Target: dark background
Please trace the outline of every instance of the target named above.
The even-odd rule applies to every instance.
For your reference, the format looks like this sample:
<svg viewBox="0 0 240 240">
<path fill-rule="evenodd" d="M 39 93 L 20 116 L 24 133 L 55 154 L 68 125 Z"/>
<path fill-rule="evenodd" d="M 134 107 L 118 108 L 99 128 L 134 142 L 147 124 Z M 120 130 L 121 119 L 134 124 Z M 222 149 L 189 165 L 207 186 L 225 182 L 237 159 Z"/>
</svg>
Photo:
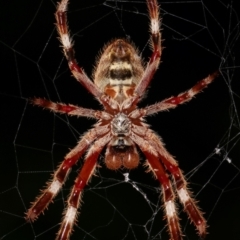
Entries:
<svg viewBox="0 0 240 240">
<path fill-rule="evenodd" d="M 218 68 L 222 74 L 210 86 L 189 103 L 168 112 L 160 113 L 147 119 L 152 128 L 162 137 L 169 152 L 176 157 L 189 182 L 189 186 L 204 212 L 209 226 L 207 240 L 229 239 L 240 240 L 239 220 L 240 210 L 240 151 L 239 136 L 240 78 L 239 43 L 239 19 L 240 13 L 234 1 L 159 1 L 161 8 L 163 44 L 164 48 L 161 65 L 151 84 L 146 98 L 141 102 L 140 106 L 148 105 L 186 90 Z M 54 239 L 70 189 L 81 165 L 81 161 L 73 170 L 66 184 L 49 209 L 32 224 L 25 222 L 24 214 L 65 154 L 74 147 L 79 137 L 93 125 L 94 121 L 89 119 L 60 116 L 30 105 L 28 100 L 35 96 L 96 109 L 101 109 L 97 101 L 76 81 L 72 78 L 61 50 L 54 24 L 54 16 L 56 1 L 45 0 L 41 1 L 0 1 L 0 66 L 1 74 L 0 95 L 1 101 L 0 154 L 0 239 L 8 240 L 23 239 Z M 102 154 L 96 174 L 85 191 L 79 220 L 71 239 L 99 240 L 126 239 L 169 239 L 163 218 L 158 182 L 141 166 L 129 173 L 130 182 L 124 182 L 124 170 L 115 172 L 106 169 L 103 163 L 104 154 Z M 69 8 L 69 24 L 75 44 L 76 59 L 90 77 L 97 56 L 103 45 L 113 38 L 126 37 L 133 40 L 146 62 L 151 53 L 148 47 L 149 28 L 145 1 L 129 1 L 71 0 Z M 179 205 L 181 223 L 184 239 L 193 240 L 198 239 L 196 232 Z M 219 154 L 214 153 L 216 148 L 220 149 Z M 225 159 L 232 159 L 230 163 Z"/>
</svg>

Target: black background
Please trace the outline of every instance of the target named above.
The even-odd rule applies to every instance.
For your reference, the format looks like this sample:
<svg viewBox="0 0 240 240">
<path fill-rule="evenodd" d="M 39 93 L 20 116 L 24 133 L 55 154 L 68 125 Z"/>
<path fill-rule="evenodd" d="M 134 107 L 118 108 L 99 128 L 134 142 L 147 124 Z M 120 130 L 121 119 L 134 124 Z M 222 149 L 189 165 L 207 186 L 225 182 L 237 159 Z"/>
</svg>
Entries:
<svg viewBox="0 0 240 240">
<path fill-rule="evenodd" d="M 146 119 L 152 128 L 162 137 L 169 152 L 176 157 L 181 168 L 189 180 L 189 185 L 205 214 L 209 226 L 207 240 L 224 239 L 239 240 L 240 193 L 239 106 L 240 85 L 239 80 L 239 12 L 234 1 L 225 1 L 159 1 L 161 7 L 163 44 L 164 48 L 161 65 L 151 84 L 146 98 L 141 102 L 140 106 L 148 105 L 186 90 L 215 70 L 220 68 L 221 76 L 205 90 L 189 103 L 168 112 L 164 112 Z M 8 240 L 23 239 L 54 239 L 66 200 L 81 163 L 75 167 L 63 190 L 45 213 L 33 224 L 26 223 L 24 213 L 63 157 L 76 143 L 81 135 L 94 124 L 93 120 L 82 118 L 66 118 L 30 105 L 28 99 L 35 96 L 96 109 L 100 109 L 98 102 L 76 81 L 72 78 L 61 50 L 54 24 L 54 16 L 56 1 L 16 1 L 0 2 L 0 54 L 1 82 L 0 86 L 1 108 L 0 147 L 1 154 L 0 169 L 0 239 Z M 71 239 L 144 239 L 168 239 L 159 196 L 158 184 L 151 175 L 145 173 L 146 169 L 142 166 L 130 172 L 131 184 L 124 182 L 124 170 L 114 172 L 106 169 L 103 163 L 103 154 L 99 161 L 101 166 L 85 191 L 79 220 Z M 148 47 L 149 31 L 145 1 L 128 1 L 72 0 L 69 9 L 69 24 L 75 43 L 76 59 L 90 77 L 96 58 L 105 43 L 114 38 L 126 37 L 135 43 L 146 62 L 151 53 Z M 179 207 L 184 239 L 199 239 L 193 227 Z M 221 149 L 220 154 L 213 154 L 216 147 Z M 232 164 L 227 163 L 226 158 L 232 159 Z M 145 201 L 143 193 L 150 201 Z M 138 186 L 139 192 L 132 186 Z"/>
</svg>

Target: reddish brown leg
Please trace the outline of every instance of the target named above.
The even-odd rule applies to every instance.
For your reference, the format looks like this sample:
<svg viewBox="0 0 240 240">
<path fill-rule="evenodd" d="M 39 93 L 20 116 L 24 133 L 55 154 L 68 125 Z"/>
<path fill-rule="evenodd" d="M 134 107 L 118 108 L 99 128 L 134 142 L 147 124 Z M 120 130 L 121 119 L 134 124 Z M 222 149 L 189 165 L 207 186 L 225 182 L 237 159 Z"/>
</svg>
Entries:
<svg viewBox="0 0 240 240">
<path fill-rule="evenodd" d="M 202 212 L 201 212 L 196 204 L 195 200 L 191 197 L 191 194 L 187 188 L 187 184 L 179 167 L 174 165 L 169 162 L 167 158 L 160 156 L 161 159 L 164 164 L 168 170 L 169 171 L 170 171 L 173 176 L 177 192 L 180 200 L 184 207 L 184 209 L 187 213 L 191 221 L 192 222 L 193 222 L 196 227 L 200 237 L 204 238 L 206 235 L 206 227 L 207 229 L 206 221 L 203 216 Z"/>
<path fill-rule="evenodd" d="M 57 28 L 63 48 L 64 53 L 66 58 L 68 62 L 69 67 L 74 77 L 90 92 L 101 102 L 104 106 L 109 108 L 109 105 L 113 106 L 113 104 L 117 105 L 115 101 L 108 96 L 106 95 L 99 89 L 97 87 L 88 77 L 84 72 L 82 68 L 78 66 L 75 56 L 73 45 L 72 41 L 71 40 L 68 28 L 67 19 L 67 12 L 68 0 L 61 0 L 63 1 L 59 2 L 55 16 L 56 17 L 57 25 L 56 23 Z"/>
<path fill-rule="evenodd" d="M 163 167 L 159 160 L 159 158 L 150 153 L 145 151 L 144 153 L 147 158 L 148 163 L 149 161 L 150 168 L 153 172 L 161 184 L 163 194 L 163 198 L 166 214 L 167 219 L 168 221 L 169 231 L 171 238 L 171 240 L 180 240 L 182 239 L 182 235 L 181 230 L 179 224 L 179 220 L 177 214 L 177 210 L 175 206 L 174 198 L 175 198 L 170 181 L 166 175 Z"/>
<path fill-rule="evenodd" d="M 76 62 L 73 46 L 73 44 L 70 38 L 69 33 L 67 22 L 67 15 L 66 13 L 68 4 L 68 0 L 62 0 L 58 5 L 57 10 L 55 15 L 57 23 L 57 27 L 61 42 L 62 42 L 64 53 L 66 58 L 68 62 L 69 67 L 75 78 L 89 91 L 95 96 L 100 99 L 102 95 L 102 93 L 87 76 L 84 72 L 82 68 L 78 66 L 77 61 Z"/>
<path fill-rule="evenodd" d="M 210 84 L 219 74 L 219 72 L 217 71 L 200 81 L 193 87 L 187 91 L 182 93 L 177 96 L 173 97 L 171 97 L 160 102 L 149 106 L 143 109 L 139 109 L 139 111 L 143 111 L 145 112 L 144 115 L 150 115 L 158 112 L 163 111 L 168 109 L 177 107 L 180 104 L 182 104 L 191 100 L 194 96 L 200 92 Z"/>
<path fill-rule="evenodd" d="M 150 142 L 145 140 L 137 135 L 133 134 L 132 138 L 139 147 L 146 157 L 150 169 L 161 184 L 162 191 L 163 195 L 163 200 L 165 208 L 166 216 L 168 223 L 171 240 L 182 240 L 182 235 L 177 214 L 177 210 L 175 206 L 174 198 L 175 198 L 170 181 L 167 176 L 165 172 L 164 168 L 162 164 L 159 160 L 158 154 L 155 150 L 153 146 Z"/>
<path fill-rule="evenodd" d="M 159 139 L 155 134 L 148 130 L 146 130 L 145 137 L 150 145 L 157 151 L 158 155 L 158 159 L 160 159 L 163 164 L 167 169 L 173 176 L 176 189 L 180 202 L 182 203 L 187 214 L 190 219 L 194 224 L 197 229 L 199 234 L 202 238 L 205 237 L 206 233 L 206 221 L 203 216 L 203 215 L 196 204 L 194 199 L 191 196 L 191 194 L 187 188 L 187 184 L 180 169 L 179 168 L 174 158 L 168 153 Z"/>
<path fill-rule="evenodd" d="M 70 195 L 68 199 L 68 204 L 59 232 L 58 232 L 56 240 L 67 240 L 71 234 L 73 226 L 76 220 L 77 215 L 77 211 L 79 207 L 81 198 L 82 192 L 84 188 L 90 179 L 94 172 L 99 155 L 101 152 L 104 146 L 108 143 L 110 139 L 110 135 L 109 134 L 107 135 L 101 139 L 96 141 L 90 149 L 86 157 L 86 159 L 82 168 L 75 182 L 75 184 Z"/>
<path fill-rule="evenodd" d="M 187 188 L 187 184 L 180 169 L 179 168 L 177 163 L 173 157 L 166 150 L 161 142 L 159 137 L 150 130 L 144 126 L 140 128 L 139 127 L 133 128 L 135 133 L 132 134 L 132 139 L 139 145 L 141 149 L 147 157 L 152 171 L 154 171 L 156 175 L 160 182 L 164 185 L 164 180 L 159 179 L 158 172 L 160 172 L 160 178 L 162 175 L 160 170 L 159 170 L 163 163 L 166 168 L 173 176 L 176 189 L 180 202 L 183 204 L 184 208 L 190 219 L 194 224 L 197 229 L 200 236 L 205 238 L 206 232 L 206 221 Z M 140 135 L 141 137 L 137 136 Z M 162 163 L 161 165 L 160 160 Z"/>
<path fill-rule="evenodd" d="M 159 15 L 159 7 L 157 1 L 158 0 L 147 0 L 147 4 L 149 12 L 150 19 L 151 41 L 151 47 L 153 48 L 153 52 L 151 57 L 146 68 L 143 76 L 142 79 L 137 86 L 134 92 L 135 96 L 135 98 L 140 99 L 142 96 L 145 90 L 148 86 L 153 76 L 159 65 L 162 51 L 161 44 L 160 22 Z M 135 100 L 132 101 L 135 102 Z"/>
<path fill-rule="evenodd" d="M 90 117 L 91 118 L 108 120 L 110 119 L 110 115 L 105 112 L 101 111 L 94 110 L 72 105 L 71 104 L 55 103 L 45 99 L 39 98 L 35 98 L 30 101 L 35 105 L 37 105 L 41 107 L 46 108 L 53 111 L 58 113 L 62 113 L 67 114 L 73 116 L 73 115 L 78 116 Z"/>
<path fill-rule="evenodd" d="M 38 197 L 36 199 L 33 203 L 30 209 L 28 210 L 26 218 L 32 221 L 36 220 L 37 217 L 47 208 L 49 204 L 57 194 L 62 187 L 68 175 L 70 170 L 72 167 L 78 160 L 86 150 L 89 146 L 97 137 L 102 136 L 102 135 L 107 133 L 108 129 L 104 128 L 106 127 L 100 126 L 102 127 L 97 127 L 91 130 L 87 133 L 85 135 L 74 149 L 73 149 L 66 155 L 65 159 L 59 167 L 55 174 L 54 173 L 53 179 L 48 185 L 46 189 L 42 191 L 42 194 Z"/>
</svg>

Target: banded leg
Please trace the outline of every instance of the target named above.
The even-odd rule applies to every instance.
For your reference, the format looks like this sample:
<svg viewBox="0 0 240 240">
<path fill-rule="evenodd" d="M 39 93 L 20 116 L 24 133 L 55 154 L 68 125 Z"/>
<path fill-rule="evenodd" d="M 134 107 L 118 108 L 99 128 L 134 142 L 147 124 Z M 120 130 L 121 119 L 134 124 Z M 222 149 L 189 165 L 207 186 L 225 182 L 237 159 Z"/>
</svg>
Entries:
<svg viewBox="0 0 240 240">
<path fill-rule="evenodd" d="M 181 240 L 182 238 L 182 234 L 181 229 L 179 224 L 179 220 L 176 207 L 175 200 L 175 196 L 172 189 L 171 183 L 166 174 L 165 173 L 164 169 L 158 157 L 155 156 L 148 152 L 144 153 L 150 166 L 150 168 L 157 177 L 158 180 L 161 184 L 161 186 L 163 194 L 163 198 L 169 229 L 170 237 L 171 235 L 171 240 Z"/>
<path fill-rule="evenodd" d="M 68 199 L 68 204 L 59 232 L 58 232 L 56 240 L 68 240 L 71 234 L 73 226 L 76 220 L 77 215 L 77 211 L 80 206 L 82 192 L 84 188 L 90 179 L 94 172 L 99 155 L 104 147 L 110 140 L 110 134 L 108 134 L 101 139 L 96 141 L 91 147 L 86 157 L 86 159 L 82 168 L 75 182 L 74 186 L 70 195 Z"/>
<path fill-rule="evenodd" d="M 177 214 L 177 210 L 175 206 L 175 196 L 172 189 L 171 183 L 166 174 L 163 166 L 159 159 L 158 155 L 153 146 L 148 141 L 144 140 L 140 137 L 137 135 L 133 134 L 133 138 L 140 148 L 142 152 L 143 152 L 147 159 L 147 162 L 151 171 L 161 184 L 162 191 L 163 195 L 163 199 L 166 215 L 167 220 L 168 222 L 169 232 L 171 239 L 172 240 L 182 240 L 182 235 L 181 230 L 179 224 L 179 220 Z"/>
<path fill-rule="evenodd" d="M 180 201 L 184 207 L 184 211 L 187 213 L 189 218 L 190 218 L 191 222 L 193 222 L 199 234 L 202 238 L 204 238 L 206 234 L 206 221 L 203 216 L 202 212 L 201 212 L 196 204 L 194 199 L 191 196 L 191 194 L 188 189 L 186 181 L 174 158 L 168 153 L 159 139 L 154 133 L 148 133 L 150 134 L 146 134 L 146 140 L 148 137 L 149 144 L 151 144 L 157 151 L 160 159 L 163 164 L 172 175 L 173 177 L 177 193 Z"/>
<path fill-rule="evenodd" d="M 151 41 L 151 46 L 153 50 L 153 52 L 146 68 L 142 79 L 137 86 L 134 92 L 135 96 L 136 99 L 140 99 L 143 94 L 145 90 L 148 86 L 153 76 L 159 65 L 162 52 L 161 43 L 160 23 L 159 14 L 159 7 L 157 1 L 158 0 L 147 0 L 147 5 L 149 13 L 150 21 Z M 133 100 L 134 102 L 137 100 Z"/>
<path fill-rule="evenodd" d="M 144 111 L 144 114 L 145 116 L 153 114 L 158 112 L 177 107 L 180 104 L 182 104 L 191 100 L 194 96 L 200 92 L 210 84 L 219 74 L 218 70 L 197 83 L 196 85 L 187 91 L 182 93 L 175 97 L 171 97 L 160 102 L 149 106 L 143 109 L 138 109 L 138 111 Z"/>
<path fill-rule="evenodd" d="M 197 205 L 195 200 L 191 197 L 191 192 L 188 190 L 186 181 L 181 171 L 178 166 L 172 165 L 168 160 L 161 156 L 161 158 L 168 171 L 170 171 L 173 177 L 177 193 L 180 200 L 184 208 L 184 210 L 188 215 L 189 218 L 196 228 L 200 237 L 203 238 L 205 237 L 207 232 L 206 231 L 207 226 L 205 218 L 204 218 L 202 213 Z"/>
<path fill-rule="evenodd" d="M 39 98 L 35 98 L 30 101 L 33 103 L 33 104 L 41 107 L 46 108 L 54 112 L 59 113 L 67 114 L 73 116 L 73 115 L 77 116 L 81 116 L 93 118 L 98 119 L 108 120 L 110 119 L 110 115 L 107 113 L 103 111 L 94 110 L 81 107 L 70 104 L 56 103 L 53 102 L 45 99 Z"/>
<path fill-rule="evenodd" d="M 69 67 L 72 73 L 77 80 L 89 91 L 95 96 L 96 96 L 99 100 L 102 95 L 102 93 L 87 76 L 84 72 L 82 68 L 78 66 L 77 61 L 76 62 L 73 46 L 73 44 L 69 34 L 68 26 L 67 21 L 67 16 L 66 11 L 67 13 L 68 0 L 61 0 L 63 1 L 59 2 L 55 16 L 56 18 L 57 24 L 56 24 L 62 45 L 65 56 L 68 62 Z"/>
<path fill-rule="evenodd" d="M 52 201 L 62 187 L 72 167 L 78 160 L 94 140 L 98 137 L 103 135 L 107 133 L 108 129 L 103 126 L 97 127 L 87 132 L 75 148 L 70 151 L 66 156 L 64 161 L 62 163 L 58 168 L 58 169 L 54 175 L 52 181 L 47 184 L 47 189 L 43 190 L 41 195 L 36 198 L 32 205 L 29 209 L 26 214 L 26 218 L 32 221 L 36 220 L 39 215 L 45 210 Z"/>
</svg>

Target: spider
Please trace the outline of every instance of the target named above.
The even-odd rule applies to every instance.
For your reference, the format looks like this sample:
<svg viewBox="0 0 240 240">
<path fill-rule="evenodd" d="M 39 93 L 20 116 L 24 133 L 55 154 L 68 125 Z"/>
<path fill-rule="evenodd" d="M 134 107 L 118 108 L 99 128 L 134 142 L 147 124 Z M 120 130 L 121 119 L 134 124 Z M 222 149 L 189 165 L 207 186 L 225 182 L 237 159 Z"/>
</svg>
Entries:
<svg viewBox="0 0 240 240">
<path fill-rule="evenodd" d="M 145 117 L 165 110 L 173 108 L 190 100 L 217 77 L 217 71 L 202 80 L 189 90 L 180 94 L 144 108 L 138 108 L 137 105 L 142 98 L 159 65 L 162 51 L 158 0 L 146 0 L 150 19 L 151 44 L 152 54 L 145 67 L 136 47 L 126 39 L 115 39 L 106 45 L 95 69 L 94 76 L 94 82 L 90 80 L 81 67 L 77 63 L 74 54 L 73 44 L 69 35 L 67 20 L 67 12 L 68 0 L 61 0 L 58 5 L 55 16 L 57 29 L 59 34 L 65 56 L 72 74 L 103 106 L 103 111 L 88 109 L 70 104 L 56 103 L 40 98 L 35 98 L 31 100 L 33 104 L 49 109 L 57 113 L 63 113 L 72 116 L 81 116 L 95 118 L 97 122 L 92 129 L 86 132 L 77 144 L 66 156 L 54 174 L 52 179 L 47 186 L 32 204 L 25 217 L 32 222 L 44 211 L 63 186 L 73 165 L 86 153 L 84 163 L 76 179 L 68 199 L 62 222 L 56 238 L 58 240 L 66 240 L 70 238 L 81 202 L 81 197 L 84 189 L 94 173 L 100 153 L 106 148 L 105 155 L 105 164 L 108 169 L 117 170 L 121 168 L 134 169 L 139 165 L 139 156 L 137 148 L 143 153 L 146 159 L 145 164 L 159 182 L 162 190 L 162 197 L 171 240 L 182 240 L 182 234 L 175 204 L 175 193 L 177 195 L 191 221 L 192 221 L 201 237 L 206 236 L 206 221 L 187 188 L 187 184 L 177 162 L 165 148 L 160 137 L 150 129 L 144 121 Z M 170 181 L 168 173 L 173 177 Z"/>
</svg>

